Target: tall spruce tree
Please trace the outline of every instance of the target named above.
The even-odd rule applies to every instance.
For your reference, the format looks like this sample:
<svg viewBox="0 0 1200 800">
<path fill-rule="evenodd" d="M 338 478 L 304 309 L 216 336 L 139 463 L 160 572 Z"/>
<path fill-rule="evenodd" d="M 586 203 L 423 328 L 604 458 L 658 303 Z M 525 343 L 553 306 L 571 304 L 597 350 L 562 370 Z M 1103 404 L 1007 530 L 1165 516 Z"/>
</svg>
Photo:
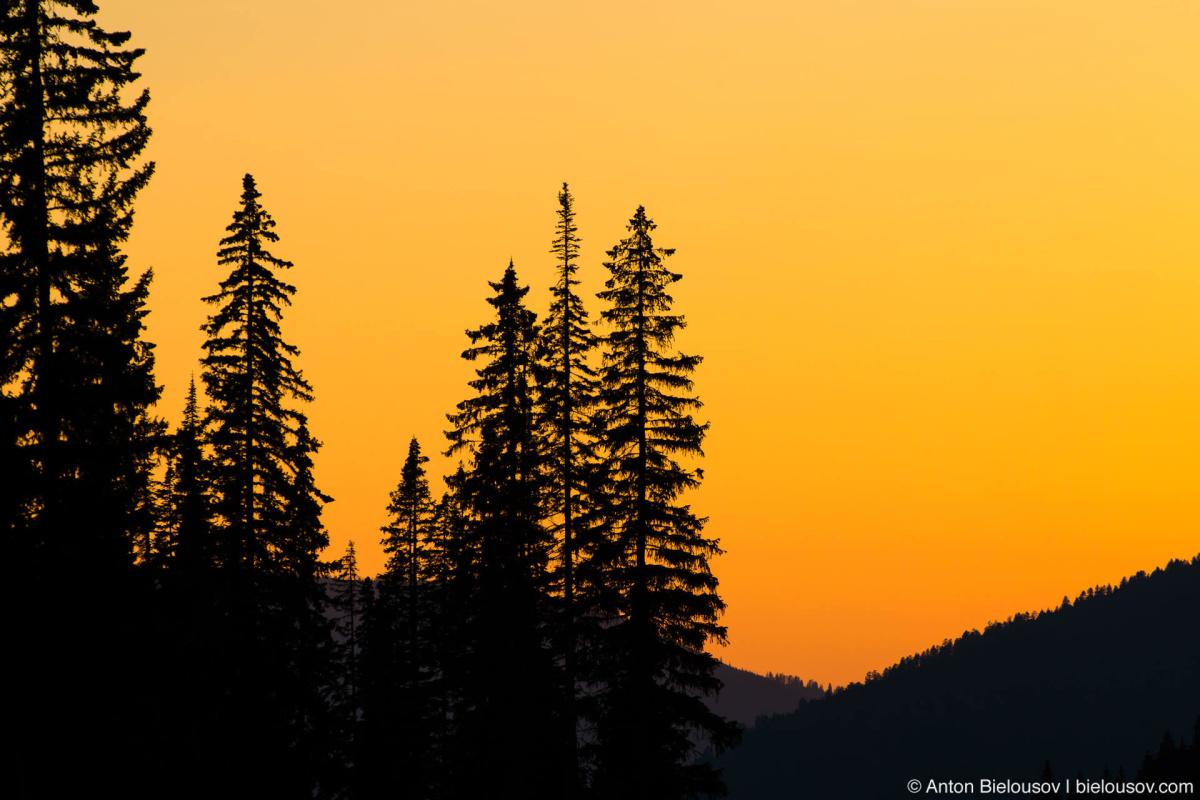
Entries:
<svg viewBox="0 0 1200 800">
<path fill-rule="evenodd" d="M 601 798 L 687 798 L 725 793 L 718 775 L 706 764 L 696 763 L 690 732 L 708 739 L 718 751 L 736 740 L 737 727 L 710 711 L 701 700 L 722 686 L 713 673 L 717 661 L 704 650 L 707 643 L 725 641 L 726 630 L 717 621 L 724 607 L 707 559 L 720 553 L 718 542 L 702 536 L 704 521 L 678 500 L 683 492 L 700 484 L 701 470 L 683 465 L 678 459 L 699 457 L 706 427 L 691 415 L 701 404 L 692 394 L 692 373 L 702 359 L 672 351 L 675 335 L 685 325 L 683 316 L 670 313 L 673 300 L 666 289 L 682 277 L 665 269 L 664 260 L 675 251 L 655 247 L 650 234 L 656 227 L 640 206 L 628 226 L 630 235 L 609 252 L 611 275 L 599 297 L 610 305 L 600 316 L 609 326 L 601 376 L 602 436 L 608 492 L 605 543 L 593 555 L 608 593 L 595 679 L 600 688 L 593 711 L 597 762 L 594 787 Z"/>
<path fill-rule="evenodd" d="M 278 241 L 274 221 L 259 202 L 260 194 L 251 175 L 244 176 L 241 202 L 218 253 L 219 264 L 233 268 L 221 285 L 221 291 L 203 299 L 219 307 L 202 328 L 206 335 L 203 380 L 211 401 L 205 421 L 214 455 L 213 477 L 219 526 L 217 561 L 224 567 L 286 572 L 311 577 L 317 572 L 316 553 L 329 542 L 319 526 L 319 506 L 329 500 L 305 482 L 318 443 L 308 435 L 306 417 L 295 404 L 312 401 L 312 388 L 291 361 L 300 351 L 283 340 L 279 324 L 284 306 L 290 306 L 295 287 L 282 281 L 273 271 L 290 269 L 293 265 L 270 254 L 267 245 Z"/>
<path fill-rule="evenodd" d="M 405 607 L 404 611 L 414 642 L 421 615 L 419 590 L 430 579 L 429 542 L 434 509 L 424 466 L 429 460 L 422 452 L 415 436 L 410 442 L 397 488 L 391 495 L 387 510 L 392 521 L 382 528 L 384 552 L 388 555 L 384 576 L 388 582 L 403 590 Z"/>
<path fill-rule="evenodd" d="M 201 329 L 207 334 L 202 376 L 210 400 L 205 423 L 212 455 L 211 482 L 214 497 L 213 554 L 219 584 L 218 615 L 224 622 L 221 679 L 227 682 L 227 705 L 218 711 L 231 738 L 224 744 L 224 770 L 245 774 L 246 791 L 303 795 L 328 782 L 335 747 L 327 738 L 334 731 L 327 697 L 337 679 L 330 626 L 322 613 L 327 600 L 318 578 L 329 570 L 317 555 L 329 542 L 320 518 L 322 506 L 331 500 L 314 486 L 312 456 L 319 448 L 298 405 L 312 400 L 312 388 L 291 361 L 300 351 L 282 339 L 280 319 L 296 290 L 275 274 L 293 265 L 270 254 L 267 245 L 278 241 L 273 220 L 263 207 L 253 177 L 245 175 L 241 202 L 218 252 L 219 263 L 232 269 L 217 293 L 203 299 L 218 308 Z"/>
<path fill-rule="evenodd" d="M 140 49 L 126 49 L 130 34 L 106 32 L 94 19 L 98 9 L 90 0 L 14 0 L 0 4 L 0 219 L 5 233 L 0 246 L 0 534 L 15 569 L 6 584 L 12 606 L 22 608 L 11 638 L 21 643 L 19 694 L 7 718 L 16 736 L 13 793 L 82 794 L 74 776 L 88 775 L 88 786 L 116 781 L 124 753 L 142 748 L 148 735 L 146 700 L 131 677 L 148 661 L 149 636 L 135 628 L 147 587 L 134 568 L 134 552 L 145 550 L 153 521 L 151 470 L 164 427 L 150 413 L 161 392 L 154 382 L 152 346 L 142 338 L 150 273 L 132 281 L 120 248 L 131 232 L 133 201 L 154 170 L 140 159 L 150 133 L 145 120 L 148 92 L 131 92 Z M 79 755 L 73 770 L 56 769 L 62 751 Z"/>
<path fill-rule="evenodd" d="M 455 717 L 456 735 L 466 748 L 454 748 L 476 762 L 474 769 L 453 771 L 464 783 L 457 788 L 462 796 L 542 797 L 561 792 L 564 779 L 562 759 L 545 756 L 561 750 L 556 686 L 562 685 L 546 641 L 551 629 L 548 605 L 552 538 L 544 525 L 540 501 L 543 451 L 536 435 L 535 394 L 539 337 L 534 315 L 522 303 L 529 287 L 520 287 L 511 260 L 500 282 L 490 284 L 496 294 L 487 301 L 497 311 L 495 320 L 467 334 L 473 346 L 463 353 L 463 358 L 480 364 L 470 384 L 477 394 L 458 405 L 458 413 L 447 415 L 454 428 L 446 433 L 451 443 L 447 456 L 468 450 L 472 463 L 463 488 L 471 508 L 471 535 L 477 556 L 475 595 L 466 621 L 471 677 L 462 689 L 463 713 Z"/>
<path fill-rule="evenodd" d="M 81 578 L 98 571 L 114 574 L 130 564 L 134 547 L 145 548 L 149 533 L 148 499 L 154 448 L 161 443 L 162 425 L 149 411 L 161 393 L 154 381 L 152 345 L 142 340 L 150 272 L 128 286 L 128 271 L 119 248 L 130 234 L 133 200 L 153 173 L 153 163 L 137 163 L 150 134 L 144 114 L 150 95 L 144 90 L 129 102 L 121 96 L 140 76 L 132 67 L 144 51 L 124 48 L 131 35 L 105 32 L 93 18 L 98 8 L 89 0 L 13 0 L 0 9 L 0 83 L 6 88 L 0 106 L 0 212 L 8 239 L 0 258 L 0 388 L 5 398 L 6 426 L 22 446 L 10 449 L 14 496 L 5 525 L 25 528 L 18 551 L 28 572 L 81 570 Z"/>
<path fill-rule="evenodd" d="M 440 779 L 437 758 L 442 729 L 432 618 L 436 587 L 432 559 L 434 509 L 424 466 L 428 461 L 415 437 L 410 442 L 398 486 L 391 494 L 387 510 L 391 520 L 382 530 L 384 551 L 389 557 L 378 582 L 380 595 L 372 622 L 372 634 L 376 647 L 372 700 L 368 709 L 369 739 L 364 744 L 364 774 L 361 779 L 367 796 L 432 797 Z"/>
<path fill-rule="evenodd" d="M 203 567 L 211 557 L 210 531 L 212 518 L 209 490 L 209 464 L 203 448 L 204 433 L 194 377 L 190 382 L 182 421 L 170 441 L 166 471 L 162 483 L 162 496 L 159 503 L 160 511 L 154 553 L 155 562 L 162 566 L 193 571 Z"/>
<path fill-rule="evenodd" d="M 580 241 L 569 186 L 564 182 L 558 198 L 556 233 L 551 251 L 556 261 L 557 280 L 551 288 L 552 302 L 543 330 L 544 339 L 542 381 L 539 392 L 540 430 L 546 457 L 546 507 L 557 543 L 557 583 L 561 596 L 562 606 L 557 639 L 563 662 L 563 743 L 570 748 L 564 757 L 577 765 L 569 771 L 563 796 L 572 797 L 579 792 L 579 767 L 575 749 L 577 722 L 575 699 L 577 676 L 577 629 L 580 617 L 577 590 L 576 562 L 581 542 L 580 530 L 587 531 L 584 496 L 595 459 L 592 416 L 597 380 L 587 358 L 597 345 L 597 338 L 588 323 L 588 315 L 576 287 Z"/>
</svg>

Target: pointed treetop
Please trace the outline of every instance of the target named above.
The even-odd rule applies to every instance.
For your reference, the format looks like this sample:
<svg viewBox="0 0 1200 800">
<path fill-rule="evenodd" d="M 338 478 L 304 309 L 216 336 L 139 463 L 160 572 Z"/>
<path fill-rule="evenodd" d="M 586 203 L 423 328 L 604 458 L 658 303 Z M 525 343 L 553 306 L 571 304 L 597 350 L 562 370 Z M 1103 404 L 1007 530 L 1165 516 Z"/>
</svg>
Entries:
<svg viewBox="0 0 1200 800">
<path fill-rule="evenodd" d="M 354 543 L 351 539 L 348 543 L 346 551 L 341 561 L 342 571 L 342 579 L 350 581 L 358 581 L 358 576 L 356 554 Z"/>
<path fill-rule="evenodd" d="M 558 194 L 559 208 L 556 212 L 559 218 L 556 227 L 556 236 L 550 252 L 558 257 L 562 264 L 560 268 L 565 273 L 565 277 L 560 279 L 570 281 L 570 276 L 577 269 L 573 261 L 578 256 L 580 239 L 577 235 L 577 227 L 574 221 L 575 213 L 573 207 L 574 199 L 568 189 L 568 184 L 564 182 L 561 190 Z"/>
<path fill-rule="evenodd" d="M 422 455 L 419 443 L 415 435 L 410 440 L 407 456 L 402 469 L 402 486 L 410 487 L 415 490 L 419 482 L 424 480 L 425 470 L 421 465 L 430 461 L 427 456 Z"/>
<path fill-rule="evenodd" d="M 246 173 L 243 178 L 243 198 L 253 201 L 262 196 L 257 189 L 255 180 L 250 173 Z"/>
<path fill-rule="evenodd" d="M 646 216 L 645 210 L 643 205 L 639 205 L 636 210 L 634 215 L 626 229 L 632 230 L 640 225 L 644 226 L 646 230 L 653 230 L 657 227 L 655 223 Z"/>
<path fill-rule="evenodd" d="M 570 215 L 574 197 L 569 191 L 568 184 L 567 182 L 563 182 L 561 191 L 558 194 L 558 200 L 561 207 Z"/>
<path fill-rule="evenodd" d="M 262 196 L 257 189 L 255 180 L 250 173 L 246 173 L 243 178 L 243 187 L 242 200 L 244 205 L 248 208 L 258 208 L 257 200 Z"/>
<path fill-rule="evenodd" d="M 489 285 L 496 294 L 487 298 L 487 302 L 495 308 L 500 309 L 505 306 L 520 302 L 529 291 L 529 286 L 519 287 L 513 259 L 511 257 L 500 282 L 487 281 Z M 470 331 L 467 336 L 472 336 Z"/>
<path fill-rule="evenodd" d="M 194 429 L 199 427 L 200 423 L 198 405 L 198 398 L 194 374 L 194 372 L 190 377 L 189 387 L 184 412 L 183 426 L 189 429 Z"/>
</svg>

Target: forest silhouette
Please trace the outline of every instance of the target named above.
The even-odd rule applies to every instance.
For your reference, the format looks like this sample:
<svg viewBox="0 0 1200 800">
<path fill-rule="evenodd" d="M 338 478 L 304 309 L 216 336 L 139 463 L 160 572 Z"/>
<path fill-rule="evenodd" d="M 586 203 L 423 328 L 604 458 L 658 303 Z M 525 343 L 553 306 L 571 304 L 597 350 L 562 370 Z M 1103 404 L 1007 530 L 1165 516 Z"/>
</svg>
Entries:
<svg viewBox="0 0 1200 800">
<path fill-rule="evenodd" d="M 124 49 L 130 34 L 104 31 L 89 0 L 6 3 L 0 22 L 5 96 L 0 118 L 6 247 L 1 264 L 4 525 L 19 571 L 10 600 L 22 610 L 20 696 L 11 719 L 23 736 L 11 758 L 17 797 L 56 796 L 121 784 L 124 796 L 369 797 L 690 797 L 724 792 L 717 771 L 697 758 L 697 738 L 720 751 L 737 740 L 738 729 L 701 702 L 721 687 L 705 644 L 726 638 L 710 558 L 721 551 L 679 496 L 698 485 L 705 424 L 697 422 L 691 374 L 701 359 L 671 349 L 683 322 L 665 289 L 678 280 L 650 235 L 656 226 L 640 206 L 609 257 L 602 332 L 593 331 L 577 289 L 578 236 L 571 195 L 563 183 L 551 252 L 560 264 L 549 315 L 540 325 L 511 260 L 491 288 L 492 317 L 470 332 L 463 357 L 477 368 L 468 396 L 448 416 L 447 455 L 461 460 L 440 500 L 431 495 L 420 444 L 413 439 L 381 534 L 388 561 L 379 579 L 360 586 L 353 548 L 339 561 L 321 560 L 329 541 L 320 512 L 332 499 L 316 486 L 312 461 L 320 446 L 303 410 L 317 395 L 298 367 L 284 317 L 297 290 L 259 187 L 249 173 L 216 259 L 229 274 L 208 297 L 199 391 L 193 378 L 180 426 L 171 432 L 155 414 L 154 350 L 143 337 L 150 273 L 130 283 L 121 246 L 129 235 L 135 198 L 155 169 L 139 160 L 149 137 L 146 90 L 129 100 L 142 50 Z"/>
<path fill-rule="evenodd" d="M 952 771 L 1041 761 L 1094 770 L 1101 755 L 1132 765 L 1142 743 L 1169 731 L 1139 770 L 1150 777 L 1193 774 L 1197 741 L 1174 743 L 1199 706 L 1195 621 L 1198 561 L 1091 594 L 1050 614 L 1019 618 L 928 651 L 837 692 L 798 684 L 799 710 L 746 728 L 722 715 L 718 662 L 708 649 L 728 638 L 712 560 L 724 552 L 686 500 L 700 484 L 706 432 L 692 377 L 703 359 L 675 349 L 685 321 L 669 292 L 680 279 L 645 207 L 637 206 L 603 266 L 609 276 L 594 300 L 579 294 L 580 236 L 569 186 L 561 185 L 549 252 L 557 268 L 546 315 L 539 317 L 512 260 L 498 259 L 485 319 L 468 331 L 462 357 L 475 370 L 465 398 L 446 414 L 445 443 L 410 441 L 378 536 L 388 561 L 379 576 L 361 576 L 355 546 L 331 561 L 314 461 L 322 445 L 304 410 L 320 396 L 297 365 L 301 350 L 287 335 L 287 313 L 307 266 L 290 264 L 258 182 L 246 173 L 224 236 L 215 230 L 216 262 L 228 276 L 197 302 L 197 322 L 206 336 L 176 429 L 156 415 L 155 348 L 144 336 L 152 273 L 132 275 L 123 254 L 137 197 L 156 169 L 142 158 L 151 133 L 129 33 L 105 31 L 92 0 L 12 0 L 0 11 L 0 213 L 6 237 L 0 263 L 0 516 L 11 564 L 5 595 L 14 615 L 5 794 L 21 798 L 83 796 L 116 789 L 122 797 L 539 798 L 650 799 L 793 796 L 799 788 L 821 797 L 883 796 L 900 768 Z M 430 489 L 428 448 L 459 461 L 439 497 Z M 983 712 L 998 714 L 979 758 L 965 735 Z M 861 754 L 886 753 L 865 770 Z"/>
</svg>

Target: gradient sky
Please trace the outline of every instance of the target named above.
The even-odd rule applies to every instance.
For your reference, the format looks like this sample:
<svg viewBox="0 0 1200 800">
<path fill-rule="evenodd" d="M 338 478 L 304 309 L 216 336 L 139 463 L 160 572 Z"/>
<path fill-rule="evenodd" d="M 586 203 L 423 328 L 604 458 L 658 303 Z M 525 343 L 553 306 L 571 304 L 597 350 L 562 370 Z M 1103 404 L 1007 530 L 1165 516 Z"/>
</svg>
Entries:
<svg viewBox="0 0 1200 800">
<path fill-rule="evenodd" d="M 444 414 L 469 393 L 464 331 L 488 320 L 486 298 L 511 256 L 539 314 L 548 306 L 556 189 L 566 179 L 577 199 L 586 290 L 600 289 L 602 262 L 639 203 L 659 225 L 656 244 L 676 248 L 677 308 L 690 321 L 679 348 L 705 357 L 696 385 L 711 424 L 703 487 L 688 498 L 728 553 L 716 561 L 731 643 L 716 654 L 737 666 L 841 684 L 975 627 L 1200 550 L 1200 7 L 1187 1 L 831 0 L 600 3 L 365 0 L 344 11 L 314 0 L 100 0 L 102 26 L 133 31 L 151 104 L 156 177 L 140 197 L 129 252 L 133 268 L 155 267 L 149 328 L 166 392 L 161 412 L 175 424 L 200 353 L 206 296 L 225 275 L 214 257 L 248 171 L 256 177 L 299 292 L 283 326 L 318 399 L 307 411 L 322 448 L 317 483 L 337 500 L 325 510 L 336 557 L 353 538 L 368 573 L 383 566 L 378 532 L 411 435 L 432 455 L 431 475 L 444 475 Z"/>
</svg>

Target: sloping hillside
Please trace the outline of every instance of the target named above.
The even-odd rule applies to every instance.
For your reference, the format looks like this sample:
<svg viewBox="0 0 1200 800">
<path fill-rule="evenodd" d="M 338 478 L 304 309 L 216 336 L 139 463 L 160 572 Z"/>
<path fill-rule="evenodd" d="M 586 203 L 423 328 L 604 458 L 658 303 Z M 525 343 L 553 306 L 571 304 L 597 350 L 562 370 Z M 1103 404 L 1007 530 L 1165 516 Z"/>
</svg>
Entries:
<svg viewBox="0 0 1200 800">
<path fill-rule="evenodd" d="M 724 687 L 716 698 L 706 698 L 706 703 L 718 713 L 745 726 L 752 725 L 758 717 L 785 713 L 795 710 L 801 701 L 818 698 L 824 695 L 824 691 L 811 681 L 807 685 L 798 679 L 765 676 L 721 663 L 717 667 L 716 676 L 724 682 Z"/>
<path fill-rule="evenodd" d="M 1140 765 L 1147 747 L 1161 739 L 1164 729 L 1190 735 L 1200 704 L 1200 559 L 1176 561 L 1150 575 L 1141 573 L 1115 587 L 1099 587 L 1051 612 L 1024 614 L 906 659 L 863 684 L 854 684 L 821 700 L 805 703 L 795 712 L 766 719 L 747 732 L 741 746 L 718 759 L 734 800 L 781 798 L 879 798 L 907 796 L 909 780 L 1038 779 L 1048 758 L 1058 776 L 1101 777 L 1105 767 Z"/>
</svg>

